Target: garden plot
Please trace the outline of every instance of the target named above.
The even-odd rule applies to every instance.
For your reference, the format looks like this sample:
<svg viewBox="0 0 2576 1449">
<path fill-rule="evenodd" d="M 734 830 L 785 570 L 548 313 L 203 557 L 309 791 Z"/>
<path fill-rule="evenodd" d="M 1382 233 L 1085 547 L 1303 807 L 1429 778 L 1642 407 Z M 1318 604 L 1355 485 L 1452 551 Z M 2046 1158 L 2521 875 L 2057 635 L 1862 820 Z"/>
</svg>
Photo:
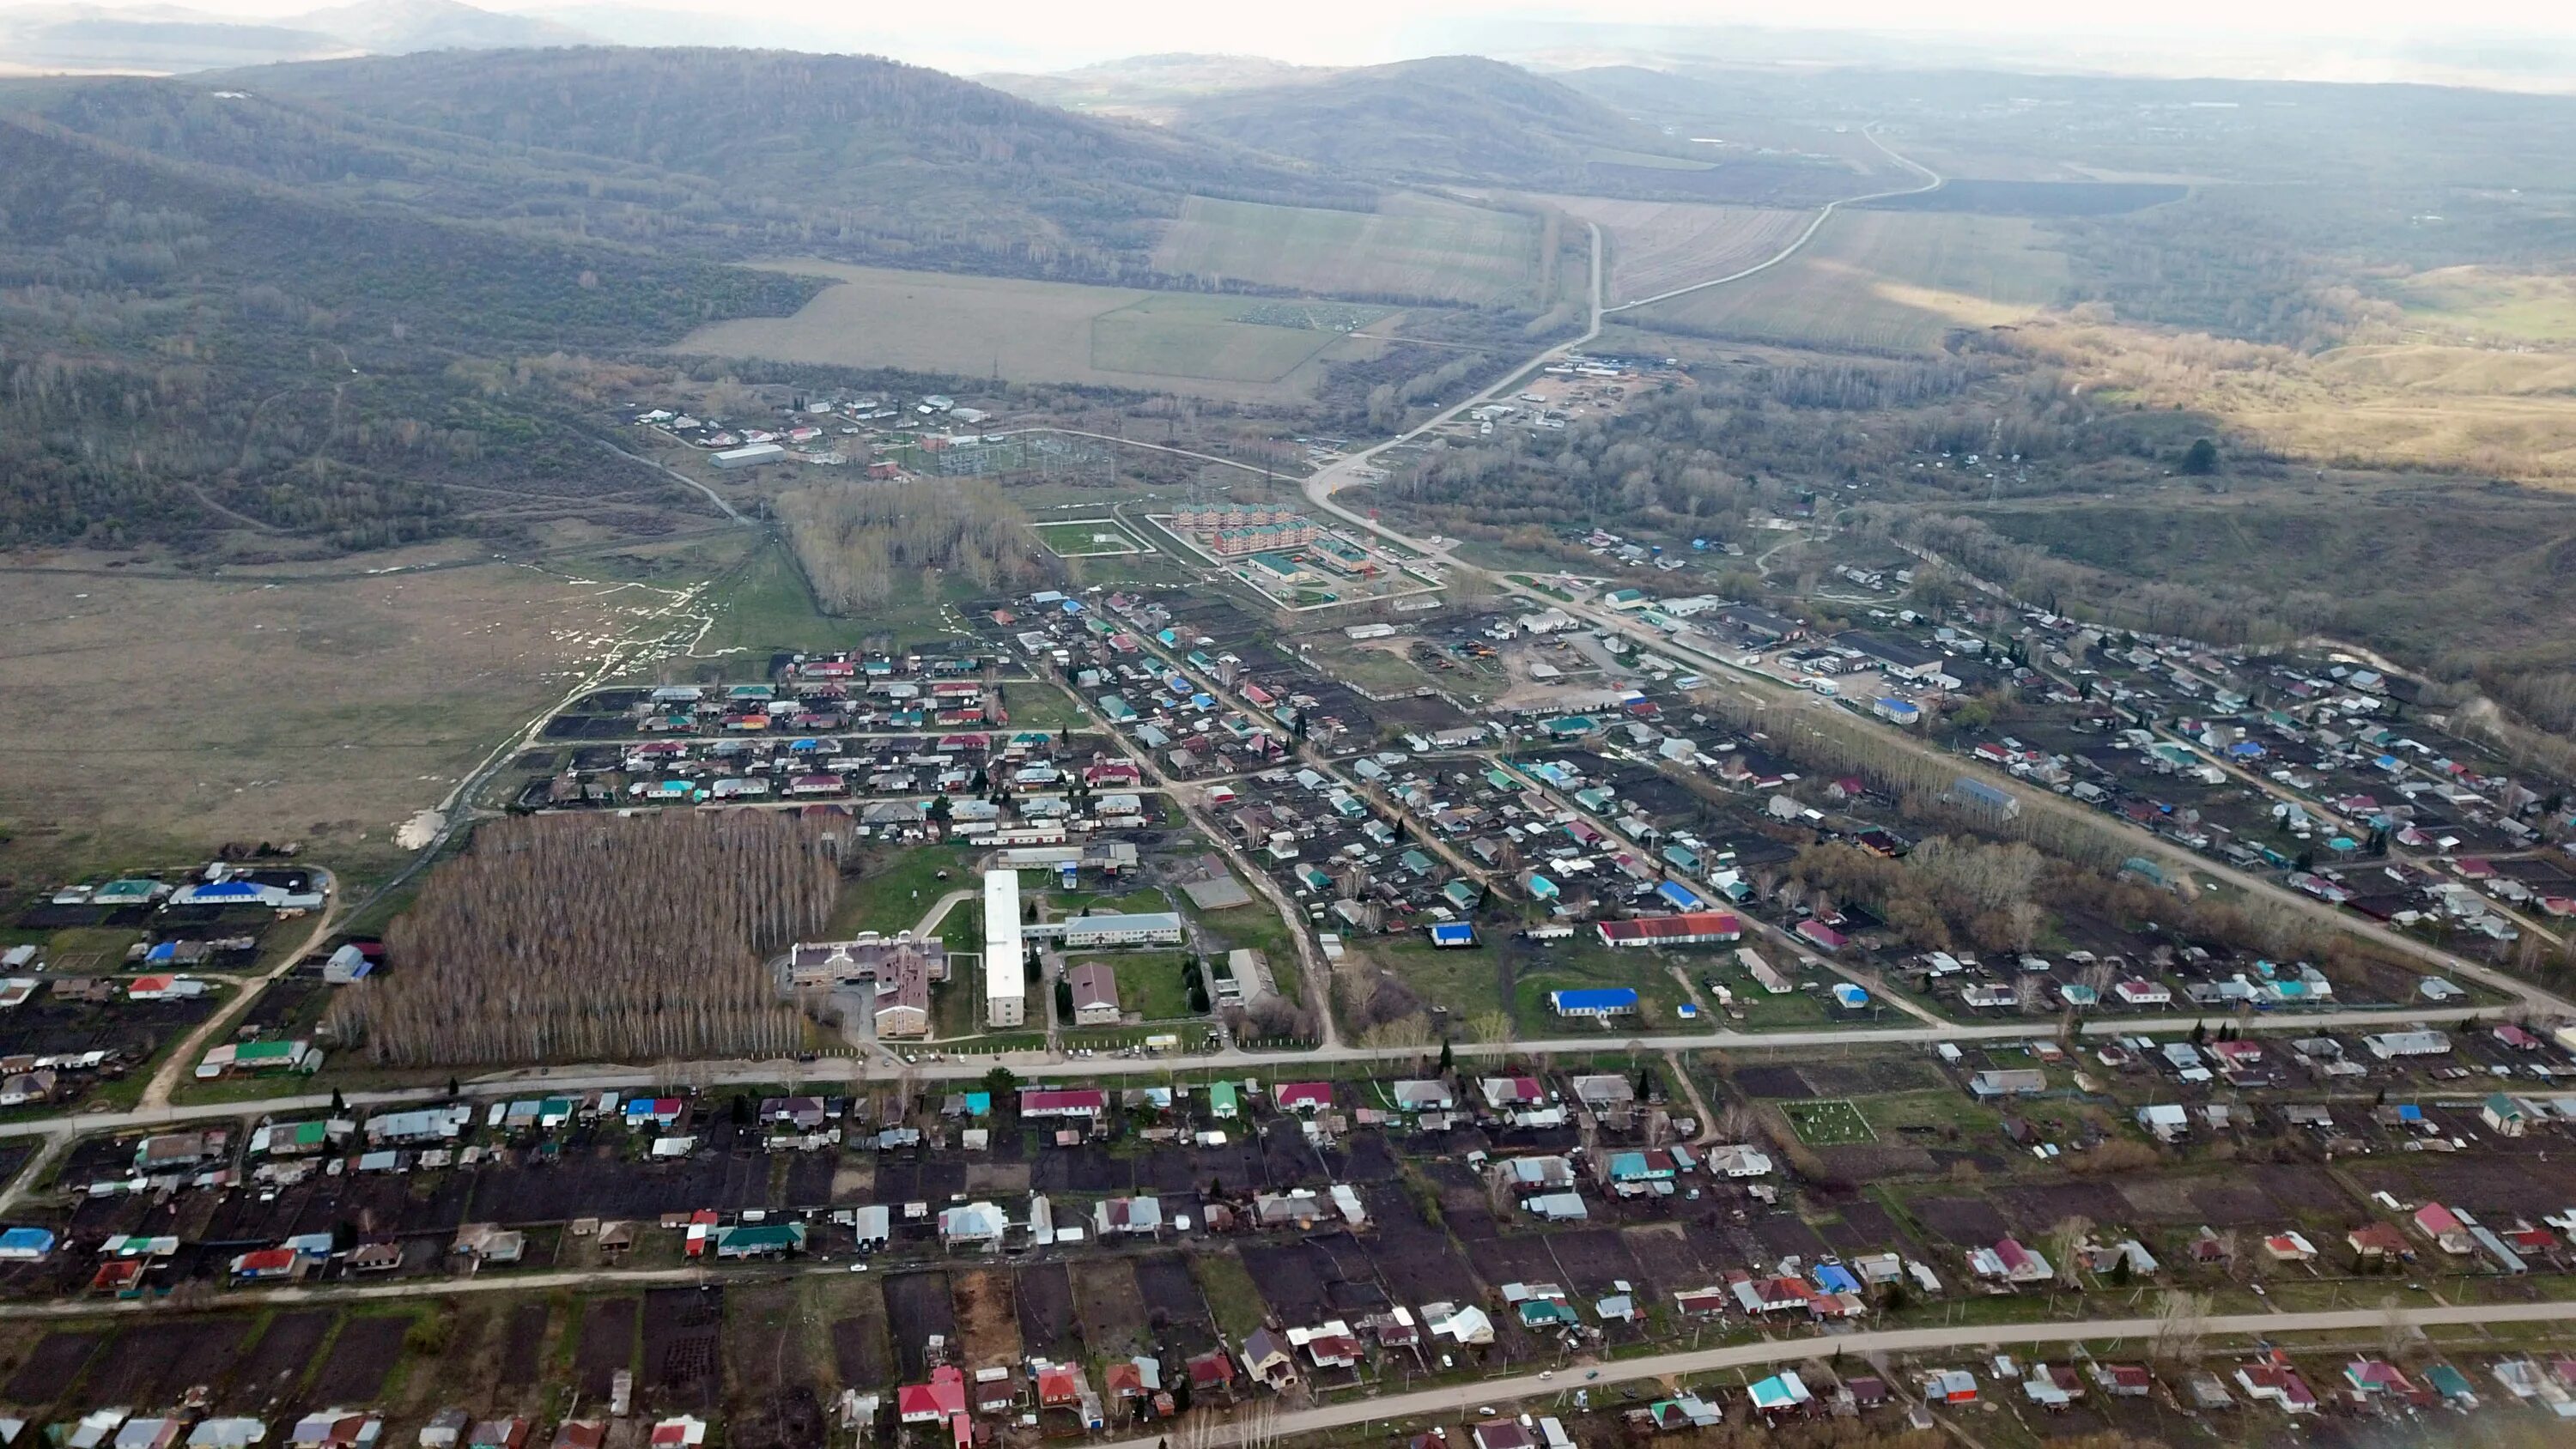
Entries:
<svg viewBox="0 0 2576 1449">
<path fill-rule="evenodd" d="M 1811 1146 L 1836 1146 L 1876 1142 L 1877 1135 L 1858 1106 L 1848 1098 L 1825 1098 L 1783 1103 L 1777 1108 L 1789 1121 L 1802 1141 Z"/>
</svg>

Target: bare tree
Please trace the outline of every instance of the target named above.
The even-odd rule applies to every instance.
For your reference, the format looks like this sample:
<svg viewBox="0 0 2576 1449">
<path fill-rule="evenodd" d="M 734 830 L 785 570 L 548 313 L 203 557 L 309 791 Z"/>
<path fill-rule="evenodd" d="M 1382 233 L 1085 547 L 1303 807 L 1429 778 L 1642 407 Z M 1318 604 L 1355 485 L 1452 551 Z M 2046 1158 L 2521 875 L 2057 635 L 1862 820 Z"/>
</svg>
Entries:
<svg viewBox="0 0 2576 1449">
<path fill-rule="evenodd" d="M 2205 1296 L 2172 1289 L 2164 1294 L 2159 1309 L 2156 1329 L 2150 1345 L 2150 1355 L 2159 1362 L 2172 1366 L 2197 1362 L 2207 1329 L 2208 1300 Z"/>
</svg>

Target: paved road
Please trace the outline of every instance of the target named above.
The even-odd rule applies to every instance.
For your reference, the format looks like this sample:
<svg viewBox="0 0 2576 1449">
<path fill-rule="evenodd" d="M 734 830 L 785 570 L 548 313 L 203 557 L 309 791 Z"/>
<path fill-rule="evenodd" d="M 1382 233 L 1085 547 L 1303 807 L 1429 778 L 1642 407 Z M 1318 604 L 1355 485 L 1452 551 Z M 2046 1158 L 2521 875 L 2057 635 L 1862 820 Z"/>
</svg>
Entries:
<svg viewBox="0 0 2576 1449">
<path fill-rule="evenodd" d="M 1630 1036 L 1616 1032 L 1500 1043 L 1454 1042 L 1451 1050 L 1459 1057 L 1547 1056 L 1629 1049 L 1658 1053 L 1717 1049 L 1751 1051 L 2023 1040 L 2055 1035 L 2055 1018 L 2022 1018 L 1991 1023 Z M 1423 1048 L 1336 1045 L 1293 1054 L 1250 1052 L 1234 1048 L 1212 1053 L 1064 1061 L 1040 1051 L 922 1061 L 899 1070 L 919 1080 L 974 1080 L 1002 1064 L 1024 1077 L 1100 1078 L 1120 1075 L 1207 1074 L 1292 1077 L 1303 1064 L 1412 1063 L 1429 1056 Z M 72 1137 L 193 1122 L 314 1112 L 330 1107 L 328 1093 L 109 1112 L 0 1123 L 0 1140 L 45 1136 Z M 463 1082 L 464 1095 L 483 1098 L 675 1086 L 653 1067 L 601 1063 L 493 1073 Z M 833 1056 L 807 1063 L 786 1059 L 708 1061 L 690 1064 L 687 1080 L 707 1088 L 892 1079 L 899 1069 L 864 1057 Z M 2394 1028 L 2496 1019 L 2492 1007 L 2403 1008 L 2258 1015 L 2243 1025 L 2249 1032 L 2304 1032 L 2333 1028 Z M 2233 1016 L 2120 1017 L 2079 1022 L 2081 1036 L 2172 1035 Z M 352 1108 L 391 1107 L 446 1099 L 443 1085 L 345 1093 L 343 1100 Z"/>
<path fill-rule="evenodd" d="M 1264 1442 L 1376 1421 L 1409 1420 L 1452 1423 L 1468 1418 L 1475 1407 L 1557 1395 L 1567 1390 L 1792 1364 L 1840 1351 L 1849 1357 L 1877 1353 L 1970 1350 L 2005 1344 L 2041 1344 L 2120 1339 L 2150 1341 L 2161 1326 L 2155 1318 L 2123 1318 L 2028 1324 L 1921 1328 L 1794 1336 L 1601 1364 L 1597 1380 L 1585 1379 L 1589 1366 L 1540 1377 L 1536 1374 L 1383 1397 L 1344 1400 L 1312 1408 L 1262 1416 L 1245 1426 Z M 2213 1316 L 2204 1322 L 2212 1338 L 2361 1330 L 2376 1332 L 2388 1325 L 2390 1315 L 2376 1308 L 2298 1313 Z M 2576 1321 L 2576 1301 L 2525 1304 L 2409 1307 L 2398 1311 L 2404 1322 L 2416 1326 Z M 1210 1423 L 1194 1427 L 1190 1442 L 1205 1449 L 1245 1440 L 1235 1425 Z M 1111 1442 L 1096 1449 L 1159 1449 L 1160 1437 Z"/>
</svg>

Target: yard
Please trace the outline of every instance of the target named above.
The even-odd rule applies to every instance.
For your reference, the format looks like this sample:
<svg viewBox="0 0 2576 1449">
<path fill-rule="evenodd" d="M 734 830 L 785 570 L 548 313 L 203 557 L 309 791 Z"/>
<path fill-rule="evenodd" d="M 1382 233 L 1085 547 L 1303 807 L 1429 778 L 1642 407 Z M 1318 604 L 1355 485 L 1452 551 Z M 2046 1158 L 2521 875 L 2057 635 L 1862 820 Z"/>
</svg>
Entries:
<svg viewBox="0 0 2576 1449">
<path fill-rule="evenodd" d="M 838 940 L 869 930 L 887 933 L 913 929 L 944 893 L 976 889 L 979 883 L 968 868 L 968 852 L 956 846 L 926 846 L 909 848 L 873 848 L 854 872 L 845 874 L 826 934 Z"/>
<path fill-rule="evenodd" d="M 1175 951 L 1089 955 L 1067 958 L 1067 969 L 1086 961 L 1106 963 L 1114 968 L 1123 1011 L 1140 1014 L 1145 1022 L 1173 1021 L 1191 1016 L 1182 976 L 1188 953 Z"/>
</svg>

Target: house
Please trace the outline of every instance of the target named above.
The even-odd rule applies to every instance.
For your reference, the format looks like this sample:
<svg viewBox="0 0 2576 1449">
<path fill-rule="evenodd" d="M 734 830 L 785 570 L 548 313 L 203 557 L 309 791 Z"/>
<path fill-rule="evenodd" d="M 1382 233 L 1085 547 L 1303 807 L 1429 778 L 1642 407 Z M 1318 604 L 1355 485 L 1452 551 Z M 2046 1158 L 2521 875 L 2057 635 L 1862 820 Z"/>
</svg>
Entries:
<svg viewBox="0 0 2576 1449">
<path fill-rule="evenodd" d="M 2418 1209 L 2411 1217 L 2416 1229 L 2444 1252 L 2464 1257 L 2473 1251 L 2474 1243 L 2466 1223 L 2455 1213 L 2437 1202 L 2431 1202 Z"/>
<path fill-rule="evenodd" d="M 1094 1206 L 1095 1234 L 1103 1240 L 1118 1235 L 1153 1236 L 1159 1232 L 1163 1222 L 1160 1201 L 1152 1197 L 1107 1198 Z"/>
<path fill-rule="evenodd" d="M 2303 1415 L 2318 1412 L 2318 1400 L 2298 1370 L 2281 1350 L 2274 1349 L 2255 1361 L 2237 1369 L 2234 1376 L 2239 1389 L 2250 1399 L 2273 1404 L 2292 1415 Z"/>
<path fill-rule="evenodd" d="M 715 1252 L 718 1259 L 742 1260 L 783 1257 L 803 1250 L 806 1236 L 804 1225 L 799 1223 L 740 1224 L 715 1233 Z"/>
<path fill-rule="evenodd" d="M 1637 1014 L 1639 1007 L 1639 995 L 1635 989 L 1622 987 L 1550 991 L 1549 995 L 1552 1008 L 1560 1017 L 1590 1018 L 1606 1022 L 1615 1017 Z"/>
<path fill-rule="evenodd" d="M 2519 1137 L 2526 1134 L 2527 1120 L 2523 1104 L 2502 1092 L 2489 1094 L 2482 1105 L 2481 1120 L 2492 1130 L 2506 1137 Z"/>
<path fill-rule="evenodd" d="M 896 1400 L 898 1422 L 906 1424 L 946 1424 L 956 1449 L 964 1449 L 972 1443 L 973 1431 L 967 1403 L 967 1391 L 963 1373 L 953 1365 L 942 1364 L 932 1368 L 929 1382 L 898 1386 Z"/>
<path fill-rule="evenodd" d="M 1203 1393 L 1221 1389 L 1231 1395 L 1236 1375 L 1235 1366 L 1231 1357 L 1221 1348 L 1187 1359 L 1184 1364 L 1193 1393 Z"/>
<path fill-rule="evenodd" d="M 329 1409 L 306 1415 L 297 1421 L 287 1438 L 292 1449 L 372 1449 L 382 1435 L 383 1421 L 381 1414 L 361 1413 L 338 1409 Z"/>
<path fill-rule="evenodd" d="M 1537 1443 L 1529 1431 L 1515 1419 L 1499 1418 L 1479 1422 L 1473 1426 L 1472 1437 L 1475 1449 L 1537 1449 Z"/>
<path fill-rule="evenodd" d="M 2096 1382 L 2110 1397 L 2145 1398 L 2152 1393 L 2154 1382 L 2150 1372 L 2143 1366 L 2131 1364 L 2106 1364 L 2095 1360 L 2091 1368 Z"/>
<path fill-rule="evenodd" d="M 229 1271 L 235 1282 L 250 1283 L 284 1280 L 299 1277 L 307 1265 L 305 1256 L 290 1248 L 279 1247 L 257 1250 L 235 1256 L 230 1260 Z"/>
<path fill-rule="evenodd" d="M 2429 1395 L 2419 1388 L 2397 1367 L 2379 1358 L 2358 1357 L 2345 1366 L 2343 1375 L 2354 1398 L 2358 1401 L 2402 1400 L 2412 1404 L 2429 1401 Z"/>
<path fill-rule="evenodd" d="M 1923 1399 L 1932 1404 L 1956 1405 L 1976 1402 L 1978 1395 L 1978 1386 L 1973 1374 L 1960 1369 L 1933 1370 L 1924 1375 L 1921 1382 Z"/>
<path fill-rule="evenodd" d="M 458 1449 L 471 1422 L 469 1414 L 464 1409 L 451 1407 L 438 1411 L 418 1432 L 419 1449 Z"/>
<path fill-rule="evenodd" d="M 50 1229 L 32 1226 L 18 1226 L 0 1233 L 0 1261 L 30 1262 L 42 1260 L 52 1252 L 56 1244 L 56 1234 Z"/>
<path fill-rule="evenodd" d="M 1275 1391 L 1283 1391 L 1298 1382 L 1293 1346 L 1281 1335 L 1265 1327 L 1254 1331 L 1244 1340 L 1242 1358 L 1246 1369 L 1256 1380 Z"/>
<path fill-rule="evenodd" d="M 1330 1110 L 1333 1104 L 1332 1084 L 1325 1082 L 1281 1084 L 1273 1099 L 1280 1110 L 1307 1113 Z"/>
<path fill-rule="evenodd" d="M 2358 1259 L 2366 1263 L 2383 1261 L 2393 1258 L 2412 1258 L 2412 1251 L 2403 1235 L 2393 1226 L 2384 1222 L 2374 1221 L 2347 1233 L 2347 1243 Z"/>
<path fill-rule="evenodd" d="M 1085 1026 L 1118 1024 L 1122 1017 L 1117 981 L 1114 969 L 1107 963 L 1086 961 L 1068 968 L 1067 978 L 1072 998 L 1075 1024 Z"/>
<path fill-rule="evenodd" d="M 2044 1073 L 2036 1069 L 2008 1069 L 2004 1070 L 1983 1070 L 1972 1075 L 1968 1084 L 1972 1095 L 1982 1100 L 2011 1096 L 2037 1096 L 2046 1092 L 2047 1086 Z"/>
<path fill-rule="evenodd" d="M 1396 1081 L 1389 1089 L 1389 1094 L 1399 1110 L 1414 1113 L 1451 1111 L 1456 1107 L 1454 1096 L 1445 1082 L 1435 1079 Z"/>
<path fill-rule="evenodd" d="M 475 1422 L 467 1432 L 465 1440 L 467 1449 L 526 1449 L 534 1426 L 531 1421 L 523 1418 L 508 1418 Z"/>
<path fill-rule="evenodd" d="M 2022 1379 L 2025 1397 L 2036 1406 L 2052 1411 L 2066 1409 L 2085 1392 L 2080 1378 L 2070 1365 L 2053 1366 L 2041 1361 L 2032 1365 Z"/>
<path fill-rule="evenodd" d="M 1101 1089 L 1057 1089 L 1023 1088 L 1019 1094 L 1019 1111 L 1023 1118 L 1044 1118 L 1049 1117 L 1084 1118 L 1096 1123 L 1109 1110 L 1106 1095 Z"/>
<path fill-rule="evenodd" d="M 1497 1111 L 1507 1113 L 1524 1106 L 1542 1104 L 1546 1101 L 1546 1092 L 1537 1078 L 1525 1076 L 1484 1078 L 1480 1083 L 1480 1089 L 1488 1104 Z"/>
<path fill-rule="evenodd" d="M 949 1207 L 941 1211 L 938 1220 L 939 1232 L 944 1246 L 949 1248 L 972 1247 L 999 1248 L 1007 1228 L 1007 1217 L 997 1205 L 989 1202 L 977 1202 Z"/>
<path fill-rule="evenodd" d="M 2263 1241 L 2264 1250 L 2273 1261 L 2288 1263 L 2310 1263 L 2317 1256 L 2314 1244 L 2296 1229 L 2266 1236 Z"/>
<path fill-rule="evenodd" d="M 647 1442 L 650 1449 L 697 1449 L 704 1444 L 709 1426 L 706 1420 L 684 1414 L 657 1421 L 652 1427 Z"/>
</svg>

